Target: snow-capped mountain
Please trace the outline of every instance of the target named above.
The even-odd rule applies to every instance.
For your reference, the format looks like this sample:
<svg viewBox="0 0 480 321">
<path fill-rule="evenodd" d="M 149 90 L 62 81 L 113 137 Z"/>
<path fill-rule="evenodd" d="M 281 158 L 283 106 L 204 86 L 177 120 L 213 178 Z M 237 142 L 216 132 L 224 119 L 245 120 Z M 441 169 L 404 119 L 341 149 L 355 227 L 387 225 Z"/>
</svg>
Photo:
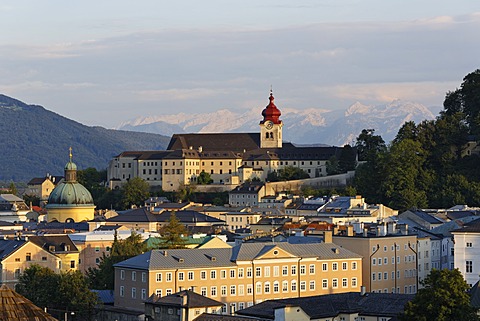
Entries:
<svg viewBox="0 0 480 321">
<path fill-rule="evenodd" d="M 376 134 L 380 134 L 387 143 L 393 139 L 404 122 L 411 121 L 418 123 L 424 120 L 434 119 L 435 115 L 426 107 L 418 103 L 395 100 L 385 105 L 364 105 L 359 102 L 354 103 L 346 111 L 338 110 L 334 111 L 322 109 L 310 109 L 300 110 L 289 108 L 280 108 L 282 112 L 281 118 L 284 124 L 283 132 L 284 140 L 304 144 L 324 144 L 341 146 L 347 143 L 354 143 L 362 129 L 375 129 Z M 197 114 L 187 114 L 183 113 L 167 115 L 142 117 L 121 124 L 115 129 L 130 130 L 160 134 L 169 136 L 175 133 L 240 132 L 255 132 L 259 130 L 258 124 L 261 119 L 259 108 L 253 108 L 240 113 L 226 109 L 222 109 L 211 113 Z"/>
</svg>

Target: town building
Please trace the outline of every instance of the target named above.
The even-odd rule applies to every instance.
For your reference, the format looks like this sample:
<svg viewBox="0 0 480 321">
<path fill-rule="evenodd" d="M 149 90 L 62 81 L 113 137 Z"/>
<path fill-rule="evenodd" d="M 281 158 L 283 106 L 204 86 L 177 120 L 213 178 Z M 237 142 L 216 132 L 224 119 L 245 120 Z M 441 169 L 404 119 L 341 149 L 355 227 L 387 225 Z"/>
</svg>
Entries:
<svg viewBox="0 0 480 321">
<path fill-rule="evenodd" d="M 34 196 L 38 197 L 42 206 L 46 203 L 50 194 L 57 185 L 63 180 L 63 176 L 53 176 L 48 174 L 44 177 L 37 177 L 32 179 L 27 183 L 27 187 L 24 195 Z"/>
<path fill-rule="evenodd" d="M 288 142 L 283 142 L 283 123 L 280 119 L 281 113 L 275 104 L 273 94 L 270 94 L 269 103 L 262 112 L 263 119 L 259 122 L 260 132 L 252 133 L 221 133 L 177 134 L 173 135 L 166 151 L 125 151 L 114 157 L 109 163 L 107 171 L 108 180 L 111 188 L 117 188 L 132 178 L 139 177 L 143 179 L 153 186 L 159 186 L 166 191 L 176 190 L 182 186 L 197 182 L 200 173 L 204 172 L 209 174 L 214 184 L 230 186 L 229 190 L 240 184 L 250 180 L 258 180 L 265 181 L 269 173 L 275 172 L 288 166 L 293 166 L 301 169 L 307 173 L 310 178 L 327 176 L 326 165 L 328 160 L 333 156 L 339 158 L 342 148 L 338 147 L 309 147 L 297 146 Z"/>
<path fill-rule="evenodd" d="M 2 221 L 14 223 L 15 222 L 26 221 L 27 215 L 30 211 L 29 207 L 25 204 L 24 200 L 15 195 L 11 194 L 0 194 L 0 220 Z"/>
<path fill-rule="evenodd" d="M 303 321 L 328 321 L 333 320 L 348 321 L 380 321 L 397 320 L 398 315 L 402 313 L 407 302 L 411 301 L 415 296 L 410 295 L 391 293 L 356 293 L 347 293 L 331 294 L 307 297 L 270 300 L 245 309 L 237 312 L 239 316 L 254 317 L 274 321 L 284 321 L 288 320 Z"/>
<path fill-rule="evenodd" d="M 480 219 L 478 219 L 465 224 L 462 228 L 451 231 L 454 237 L 453 244 L 454 242 L 454 267 L 460 270 L 467 283 L 471 286 L 477 283 L 480 279 Z"/>
<path fill-rule="evenodd" d="M 337 245 L 332 243 L 305 244 L 299 245 L 284 243 L 243 243 L 232 248 L 211 248 L 168 250 L 153 250 L 119 263 L 115 265 L 115 306 L 136 310 L 143 310 L 145 300 L 152 295 L 164 296 L 188 289 L 222 303 L 222 313 L 231 313 L 266 300 L 278 298 L 304 297 L 314 295 L 359 291 L 362 284 L 362 260 L 361 256 Z"/>
<path fill-rule="evenodd" d="M 417 267 L 417 239 L 416 235 L 405 233 L 388 234 L 380 228 L 374 233 L 369 233 L 366 229 L 363 234 L 337 235 L 333 235 L 333 243 L 359 254 L 363 257 L 362 266 L 364 284 L 367 292 L 399 293 L 406 294 L 415 294 L 418 288 Z"/>
</svg>

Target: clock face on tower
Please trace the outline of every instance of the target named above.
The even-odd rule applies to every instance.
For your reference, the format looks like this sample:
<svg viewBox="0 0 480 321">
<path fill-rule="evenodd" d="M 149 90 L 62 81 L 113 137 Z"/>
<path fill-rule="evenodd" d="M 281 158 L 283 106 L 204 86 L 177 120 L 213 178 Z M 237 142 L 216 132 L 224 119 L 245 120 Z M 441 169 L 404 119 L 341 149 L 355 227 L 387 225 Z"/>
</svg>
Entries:
<svg viewBox="0 0 480 321">
<path fill-rule="evenodd" d="M 264 123 L 266 124 L 265 125 L 266 129 L 270 130 L 271 129 L 273 128 L 273 123 L 272 121 L 268 121 Z"/>
</svg>

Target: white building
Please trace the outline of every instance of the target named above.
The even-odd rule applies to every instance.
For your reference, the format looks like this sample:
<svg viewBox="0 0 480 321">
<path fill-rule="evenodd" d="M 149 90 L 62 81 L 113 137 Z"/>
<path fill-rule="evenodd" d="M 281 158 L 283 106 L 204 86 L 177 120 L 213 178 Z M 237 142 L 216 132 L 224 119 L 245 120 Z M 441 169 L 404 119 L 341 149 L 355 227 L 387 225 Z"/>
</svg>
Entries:
<svg viewBox="0 0 480 321">
<path fill-rule="evenodd" d="M 480 218 L 469 223 L 466 223 L 463 228 L 452 231 L 454 238 L 454 266 L 460 270 L 468 284 L 472 287 L 480 278 Z"/>
</svg>

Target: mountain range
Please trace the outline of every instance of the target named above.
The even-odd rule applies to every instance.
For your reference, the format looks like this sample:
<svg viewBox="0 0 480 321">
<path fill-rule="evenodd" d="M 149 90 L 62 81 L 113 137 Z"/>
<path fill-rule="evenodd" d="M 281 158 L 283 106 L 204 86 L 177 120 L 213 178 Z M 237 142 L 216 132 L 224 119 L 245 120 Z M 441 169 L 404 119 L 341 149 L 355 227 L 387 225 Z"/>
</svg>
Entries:
<svg viewBox="0 0 480 321">
<path fill-rule="evenodd" d="M 352 144 L 363 129 L 375 129 L 375 133 L 381 135 L 387 143 L 393 139 L 404 122 L 409 121 L 420 122 L 424 120 L 430 120 L 435 118 L 434 112 L 439 111 L 440 108 L 433 107 L 430 109 L 418 103 L 396 100 L 388 104 L 382 105 L 364 105 L 357 102 L 345 110 L 307 109 L 302 110 L 278 107 L 282 113 L 281 118 L 284 124 L 283 131 L 284 140 L 299 144 L 322 144 L 340 146 L 348 143 Z M 255 132 L 259 130 L 258 124 L 261 119 L 261 108 L 255 108 L 241 112 L 235 112 L 228 109 L 223 109 L 210 113 L 194 113 L 188 114 L 184 113 L 143 117 L 124 122 L 115 128 L 119 129 L 153 133 L 169 136 L 175 133 Z"/>
<path fill-rule="evenodd" d="M 79 169 L 94 167 L 101 170 L 106 168 L 109 160 L 114 156 L 126 150 L 164 150 L 171 138 L 156 134 L 107 129 L 100 127 L 89 127 L 69 119 L 36 105 L 28 105 L 20 101 L 4 95 L 0 95 L 0 149 L 1 153 L 0 162 L 0 181 L 26 182 L 34 177 L 42 177 L 48 173 L 55 175 L 63 175 L 63 169 L 69 158 L 69 147 L 73 147 L 73 160 L 77 165 Z"/>
</svg>

